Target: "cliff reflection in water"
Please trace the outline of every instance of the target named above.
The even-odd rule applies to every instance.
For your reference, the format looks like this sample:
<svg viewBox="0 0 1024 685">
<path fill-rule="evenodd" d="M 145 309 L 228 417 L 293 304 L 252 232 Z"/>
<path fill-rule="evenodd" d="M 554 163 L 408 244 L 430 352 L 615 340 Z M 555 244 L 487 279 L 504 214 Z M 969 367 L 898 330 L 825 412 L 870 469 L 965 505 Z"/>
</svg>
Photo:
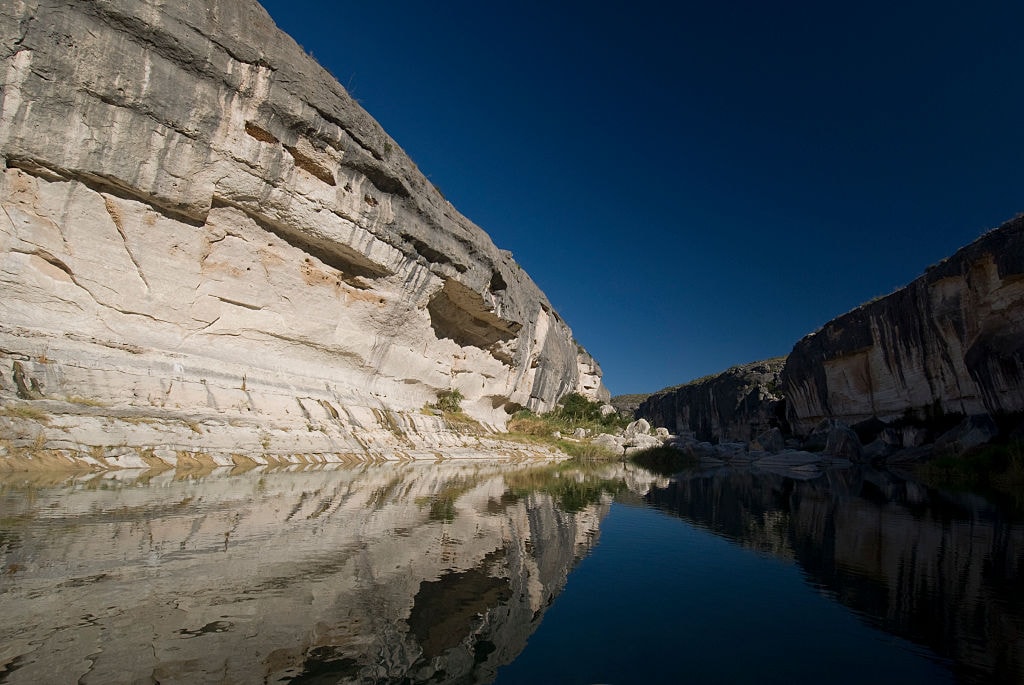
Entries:
<svg viewBox="0 0 1024 685">
<path fill-rule="evenodd" d="M 489 682 L 498 667 L 518 655 L 577 560 L 592 547 L 613 494 L 625 488 L 628 474 L 621 465 L 607 466 L 618 473 L 598 475 L 565 465 L 514 465 L 489 462 L 448 462 L 315 471 L 192 476 L 169 473 L 124 482 L 100 477 L 53 486 L 0 483 L 0 682 L 426 682 Z"/>
<path fill-rule="evenodd" d="M 832 471 L 817 479 L 799 480 L 762 472 L 723 469 L 679 474 L 667 487 L 653 487 L 646 497 L 651 504 L 744 545 L 774 555 L 795 559 L 813 582 L 875 626 L 928 647 L 952 661 L 957 678 L 968 683 L 1024 682 L 1024 525 L 1009 522 L 986 501 L 976 496 L 943 494 L 887 473 L 855 469 Z"/>
</svg>

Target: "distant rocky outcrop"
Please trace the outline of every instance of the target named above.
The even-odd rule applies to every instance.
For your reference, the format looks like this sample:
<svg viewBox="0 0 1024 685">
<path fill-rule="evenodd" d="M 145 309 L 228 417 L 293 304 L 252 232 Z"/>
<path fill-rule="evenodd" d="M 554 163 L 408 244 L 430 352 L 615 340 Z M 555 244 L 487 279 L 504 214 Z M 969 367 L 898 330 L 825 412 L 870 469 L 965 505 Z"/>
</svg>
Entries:
<svg viewBox="0 0 1024 685">
<path fill-rule="evenodd" d="M 933 267 L 908 286 L 840 316 L 797 343 L 787 358 L 735 367 L 723 373 L 653 394 L 637 406 L 636 414 L 679 435 L 673 444 L 702 458 L 755 460 L 794 447 L 800 460 L 812 452 L 856 462 L 893 458 L 921 458 L 937 451 L 962 452 L 997 439 L 1024 437 L 1024 217 L 1019 217 L 990 232 Z"/>
<path fill-rule="evenodd" d="M 634 416 L 639 407 L 650 395 L 650 393 L 643 393 L 639 394 L 626 394 L 613 396 L 609 401 L 609 405 L 613 407 L 615 411 L 625 416 Z"/>
<path fill-rule="evenodd" d="M 795 344 L 781 376 L 789 421 L 795 433 L 806 434 L 823 419 L 838 419 L 850 425 L 876 418 L 887 423 L 913 412 L 920 416 L 944 414 L 973 415 L 997 415 L 1024 412 L 1024 217 L 1019 217 L 986 234 L 929 270 L 909 285 L 840 316 Z"/>
<path fill-rule="evenodd" d="M 689 434 L 699 440 L 714 442 L 750 441 L 765 431 L 781 425 L 782 410 L 779 377 L 785 358 L 780 358 L 733 367 L 722 373 L 652 394 L 638 406 L 636 416 L 647 419 L 653 426 L 664 427 L 674 434 Z"/>
<path fill-rule="evenodd" d="M 371 117 L 252 0 L 210 0 L 199 5 L 181 0 L 28 0 L 0 5 L 0 55 L 4 70 L 0 116 L 0 394 L 5 432 L 14 443 L 81 451 L 106 446 L 156 445 L 171 454 L 200 448 L 251 453 L 294 451 L 413 457 L 467 444 L 439 417 L 418 411 L 448 389 L 460 390 L 468 416 L 500 429 L 511 412 L 523 407 L 544 412 L 568 391 L 606 400 L 599 365 L 574 341 L 569 328 L 513 257 L 452 207 Z M 25 422 L 43 413 L 49 421 Z"/>
</svg>

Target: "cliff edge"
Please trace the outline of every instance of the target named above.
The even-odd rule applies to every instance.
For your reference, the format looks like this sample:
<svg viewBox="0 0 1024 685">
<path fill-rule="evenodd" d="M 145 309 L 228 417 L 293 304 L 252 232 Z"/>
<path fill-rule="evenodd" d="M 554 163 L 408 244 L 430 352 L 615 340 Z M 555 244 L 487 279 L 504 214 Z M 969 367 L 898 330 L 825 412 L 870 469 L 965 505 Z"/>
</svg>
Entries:
<svg viewBox="0 0 1024 685">
<path fill-rule="evenodd" d="M 992 441 L 1020 440 L 1024 427 L 1024 217 L 1018 217 L 985 234 L 926 272 L 907 286 L 846 313 L 796 343 L 788 357 L 740 366 L 722 373 L 650 395 L 639 404 L 635 415 L 678 434 L 677 447 L 700 454 L 732 459 L 740 452 L 746 460 L 787 449 L 800 448 L 858 461 L 923 459 L 934 453 L 962 452 Z M 803 451 L 795 459 L 811 458 Z"/>
<path fill-rule="evenodd" d="M 467 444 L 440 417 L 420 410 L 448 390 L 459 390 L 468 416 L 499 430 L 510 413 L 522 407 L 545 412 L 567 391 L 605 400 L 600 370 L 522 267 L 448 203 L 379 125 L 252 0 L 25 0 L 0 6 L 0 55 L 4 70 L 0 111 L 0 397 L 13 444 L 94 452 L 109 464 L 119 459 L 106 446 L 158 445 L 171 452 L 224 447 L 244 453 L 286 451 L 415 456 Z"/>
<path fill-rule="evenodd" d="M 1003 415 L 1024 412 L 1024 217 L 1018 217 L 985 234 L 926 272 L 907 286 L 846 313 L 799 341 L 790 353 L 781 377 L 789 421 L 795 433 L 806 434 L 823 419 L 837 419 L 850 425 L 870 419 L 890 421 L 911 412 L 924 414 Z"/>
</svg>

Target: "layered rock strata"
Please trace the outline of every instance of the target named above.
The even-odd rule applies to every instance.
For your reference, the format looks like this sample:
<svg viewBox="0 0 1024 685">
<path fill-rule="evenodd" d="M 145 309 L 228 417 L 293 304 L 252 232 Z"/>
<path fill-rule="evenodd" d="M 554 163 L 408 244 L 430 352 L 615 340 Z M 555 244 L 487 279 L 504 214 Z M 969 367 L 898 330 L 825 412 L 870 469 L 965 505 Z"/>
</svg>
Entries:
<svg viewBox="0 0 1024 685">
<path fill-rule="evenodd" d="M 452 207 L 371 117 L 252 0 L 22 0 L 0 6 L 0 56 L 4 68 L 0 121 L 0 396 L 7 410 L 1 418 L 15 443 L 67 449 L 150 445 L 178 452 L 204 447 L 214 451 L 419 456 L 477 444 L 450 430 L 442 417 L 419 413 L 444 390 L 460 390 L 467 413 L 489 427 L 502 428 L 508 413 L 522 407 L 544 412 L 568 391 L 607 399 L 599 369 L 527 274 L 481 230 Z"/>
<path fill-rule="evenodd" d="M 911 414 L 1003 415 L 1024 412 L 1024 217 L 1017 217 L 969 244 L 902 289 L 857 308 L 833 320 L 795 344 L 781 376 L 792 430 L 805 435 L 824 419 L 838 419 L 850 425 L 874 418 L 887 422 Z"/>
</svg>

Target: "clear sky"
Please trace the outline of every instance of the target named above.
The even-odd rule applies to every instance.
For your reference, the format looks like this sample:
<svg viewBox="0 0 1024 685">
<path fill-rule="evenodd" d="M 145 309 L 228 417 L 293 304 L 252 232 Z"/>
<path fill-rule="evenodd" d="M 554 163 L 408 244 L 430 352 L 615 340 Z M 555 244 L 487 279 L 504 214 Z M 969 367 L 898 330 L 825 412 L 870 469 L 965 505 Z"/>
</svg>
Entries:
<svg viewBox="0 0 1024 685">
<path fill-rule="evenodd" d="M 797 340 L 856 305 L 908 283 L 931 265 L 1024 209 L 1024 1 L 767 2 L 614 0 L 553 2 L 262 0 L 278 25 L 330 70 L 463 214 L 486 230 L 498 246 L 512 251 L 601 366 L 612 394 L 649 392 L 747 362 L 786 354 Z"/>
</svg>

